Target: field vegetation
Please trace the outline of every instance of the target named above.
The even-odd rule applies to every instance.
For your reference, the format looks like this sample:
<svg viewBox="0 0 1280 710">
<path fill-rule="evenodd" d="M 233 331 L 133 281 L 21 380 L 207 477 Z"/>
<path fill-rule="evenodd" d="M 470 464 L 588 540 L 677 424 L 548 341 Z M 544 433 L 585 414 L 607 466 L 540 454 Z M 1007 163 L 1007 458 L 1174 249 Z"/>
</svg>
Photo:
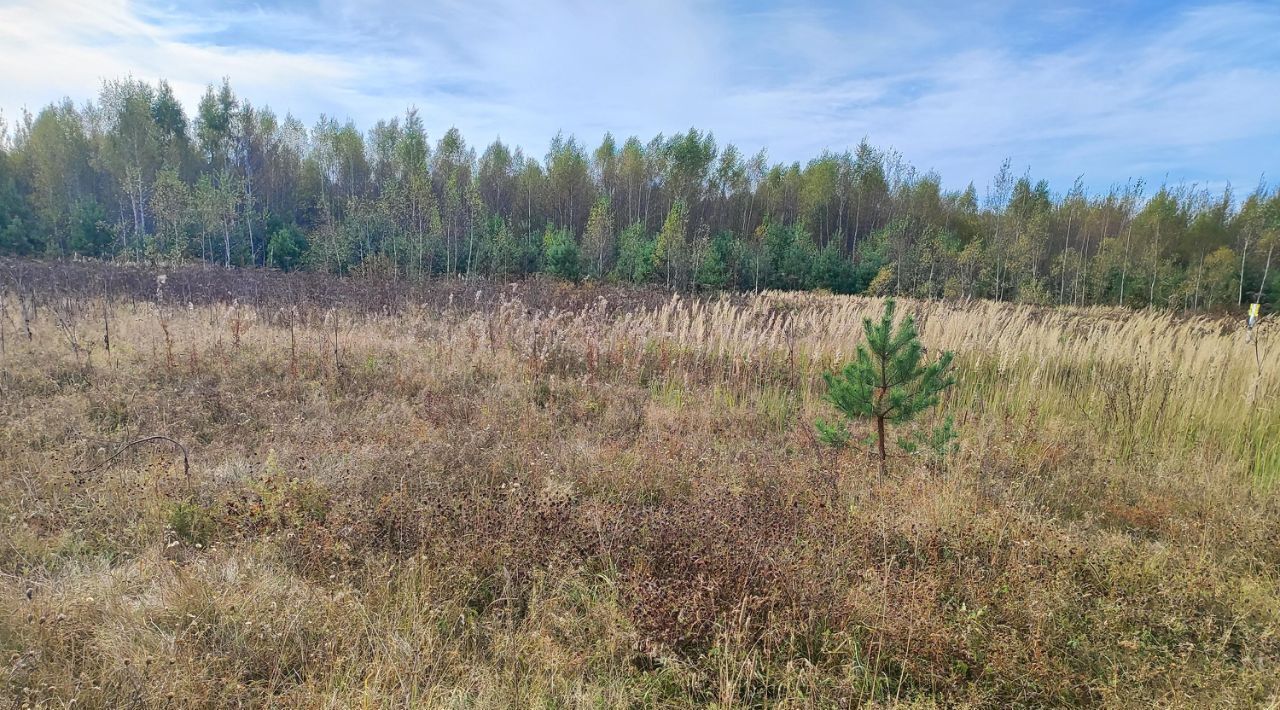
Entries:
<svg viewBox="0 0 1280 710">
<path fill-rule="evenodd" d="M 700 296 L 547 280 L 444 279 L 410 284 L 319 275 L 0 261 L 0 698 L 16 707 L 842 707 L 863 704 L 929 706 L 1256 706 L 1280 701 L 1280 411 L 1280 363 L 1265 319 L 1248 342 L 1237 321 L 1153 311 L 898 299 L 898 313 L 914 315 L 928 358 L 953 350 L 956 385 L 897 434 L 931 430 L 951 418 L 957 450 L 892 453 L 883 480 L 873 455 L 825 446 L 813 422 L 832 415 L 823 376 L 851 358 L 882 299 L 799 292 Z"/>
</svg>

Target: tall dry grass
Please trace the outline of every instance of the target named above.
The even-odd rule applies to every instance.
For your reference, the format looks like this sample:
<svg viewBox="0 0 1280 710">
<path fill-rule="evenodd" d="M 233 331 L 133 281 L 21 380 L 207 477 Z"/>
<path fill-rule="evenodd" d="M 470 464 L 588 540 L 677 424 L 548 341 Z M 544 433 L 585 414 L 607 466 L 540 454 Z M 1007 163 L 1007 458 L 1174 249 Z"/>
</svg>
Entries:
<svg viewBox="0 0 1280 710">
<path fill-rule="evenodd" d="M 903 306 L 920 322 L 922 339 L 934 349 L 955 351 L 961 359 L 961 386 L 952 407 L 972 414 L 993 407 L 1083 420 L 1096 425 L 1098 439 L 1119 439 L 1123 454 L 1179 455 L 1197 446 L 1239 461 L 1244 473 L 1267 485 L 1280 473 L 1280 355 L 1269 323 L 1248 334 L 1240 322 L 1161 311 L 1134 311 L 1096 307 L 1050 309 L 985 301 L 963 303 L 906 301 Z M 631 337 L 726 360 L 758 363 L 783 356 L 800 373 L 808 395 L 821 381 L 814 375 L 850 357 L 861 339 L 862 320 L 883 312 L 883 299 L 812 295 L 805 293 L 768 293 L 740 305 L 726 301 L 683 301 L 677 297 L 655 312 L 632 313 L 616 322 L 606 337 L 610 342 Z"/>
<path fill-rule="evenodd" d="M 936 416 L 956 416 L 962 450 L 944 464 L 901 456 L 882 485 L 870 460 L 821 447 L 809 423 L 823 412 L 819 373 L 850 354 L 879 300 L 784 294 L 706 300 L 541 284 L 442 284 L 446 294 L 364 298 L 356 285 L 334 282 L 350 303 L 319 307 L 273 297 L 269 278 L 252 304 L 183 301 L 171 291 L 102 298 L 62 286 L 8 290 L 0 306 L 0 467 L 0 694 L 17 707 L 210 707 L 839 706 L 860 704 L 1205 706 L 1274 704 L 1280 675 L 1280 513 L 1274 493 L 1277 367 L 1263 330 L 1261 370 L 1239 332 L 1219 321 L 1093 309 L 1056 311 L 996 304 L 903 303 L 920 318 L 925 344 L 959 352 L 959 383 Z M 150 434 L 170 435 L 191 449 L 190 480 L 172 448 L 148 443 L 93 471 L 120 444 Z"/>
</svg>

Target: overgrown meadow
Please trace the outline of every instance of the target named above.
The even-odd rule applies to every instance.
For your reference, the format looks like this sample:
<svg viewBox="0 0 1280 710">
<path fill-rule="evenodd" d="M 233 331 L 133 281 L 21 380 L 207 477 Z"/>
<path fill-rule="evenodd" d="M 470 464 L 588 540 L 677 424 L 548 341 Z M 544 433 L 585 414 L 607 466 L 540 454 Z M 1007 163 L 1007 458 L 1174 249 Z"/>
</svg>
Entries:
<svg viewBox="0 0 1280 710">
<path fill-rule="evenodd" d="M 0 698 L 14 707 L 843 707 L 859 705 L 963 706 L 1266 706 L 1280 702 L 1280 371 L 1273 325 L 1263 322 L 1249 341 L 1238 322 L 1144 311 L 1028 307 L 994 302 L 898 301 L 899 311 L 914 314 L 929 352 L 955 351 L 957 383 L 938 408 L 893 435 L 955 419 L 959 451 L 894 455 L 882 482 L 871 456 L 820 444 L 813 421 L 830 414 L 821 375 L 851 356 L 880 299 L 793 293 L 699 296 L 548 281 L 437 280 L 413 285 L 303 274 L 0 262 Z"/>
</svg>

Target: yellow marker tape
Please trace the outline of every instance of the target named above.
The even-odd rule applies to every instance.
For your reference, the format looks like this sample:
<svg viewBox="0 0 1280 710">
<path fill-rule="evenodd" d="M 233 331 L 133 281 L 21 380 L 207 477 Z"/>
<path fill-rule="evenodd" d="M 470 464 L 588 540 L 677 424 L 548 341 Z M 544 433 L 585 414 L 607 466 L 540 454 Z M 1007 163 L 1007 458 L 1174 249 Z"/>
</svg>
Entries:
<svg viewBox="0 0 1280 710">
<path fill-rule="evenodd" d="M 1250 305 L 1249 312 L 1249 317 L 1254 319 L 1258 318 L 1260 309 L 1260 304 L 1255 303 Z"/>
</svg>

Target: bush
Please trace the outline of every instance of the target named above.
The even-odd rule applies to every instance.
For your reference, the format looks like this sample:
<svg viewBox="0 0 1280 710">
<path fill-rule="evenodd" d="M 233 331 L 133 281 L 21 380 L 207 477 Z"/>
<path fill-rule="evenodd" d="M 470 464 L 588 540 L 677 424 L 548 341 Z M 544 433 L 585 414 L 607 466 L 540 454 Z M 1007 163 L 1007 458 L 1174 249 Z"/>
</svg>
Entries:
<svg viewBox="0 0 1280 710">
<path fill-rule="evenodd" d="M 581 255 L 577 244 L 567 230 L 556 229 L 549 226 L 544 236 L 544 270 L 550 274 L 576 283 L 581 278 L 582 272 Z"/>
<path fill-rule="evenodd" d="M 654 272 L 654 255 L 656 247 L 655 239 L 645 233 L 642 225 L 637 221 L 625 229 L 619 237 L 619 254 L 613 273 L 616 280 L 639 284 L 650 281 Z"/>
<path fill-rule="evenodd" d="M 207 547 L 213 538 L 217 525 L 214 516 L 208 508 L 198 503 L 190 501 L 181 501 L 174 505 L 168 514 L 167 525 L 177 539 L 187 544 Z"/>
<path fill-rule="evenodd" d="M 299 267 L 307 248 L 307 242 L 305 237 L 295 225 L 287 225 L 275 231 L 271 236 L 268 242 L 268 251 L 267 258 L 268 264 L 285 271 L 290 271 Z"/>
</svg>

